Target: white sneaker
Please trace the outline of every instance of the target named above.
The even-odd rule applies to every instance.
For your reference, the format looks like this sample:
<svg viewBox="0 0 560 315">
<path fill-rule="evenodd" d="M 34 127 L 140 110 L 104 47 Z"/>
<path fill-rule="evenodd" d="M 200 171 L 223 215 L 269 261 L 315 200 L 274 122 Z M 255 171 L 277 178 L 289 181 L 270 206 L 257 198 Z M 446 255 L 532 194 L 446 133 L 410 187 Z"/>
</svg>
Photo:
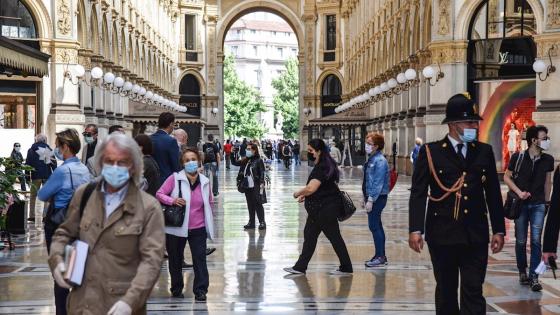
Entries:
<svg viewBox="0 0 560 315">
<path fill-rule="evenodd" d="M 345 276 L 354 274 L 352 272 L 342 271 L 338 269 L 334 270 L 333 270 L 329 272 L 330 275 L 341 276 Z"/>
<path fill-rule="evenodd" d="M 283 268 L 284 271 L 289 273 L 292 274 L 296 275 L 305 274 L 305 273 L 294 269 L 291 267 L 290 267 Z"/>
</svg>

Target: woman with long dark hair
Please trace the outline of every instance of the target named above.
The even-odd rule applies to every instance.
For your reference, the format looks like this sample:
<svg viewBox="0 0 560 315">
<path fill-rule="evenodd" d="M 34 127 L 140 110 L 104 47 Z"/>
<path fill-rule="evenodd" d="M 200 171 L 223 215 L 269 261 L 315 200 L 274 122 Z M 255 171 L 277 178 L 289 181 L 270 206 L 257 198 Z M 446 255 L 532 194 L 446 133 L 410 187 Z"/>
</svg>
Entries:
<svg viewBox="0 0 560 315">
<path fill-rule="evenodd" d="M 308 159 L 315 162 L 315 166 L 309 176 L 306 186 L 300 190 L 295 192 L 293 196 L 300 202 L 304 202 L 308 215 L 304 231 L 304 241 L 301 255 L 296 263 L 293 267 L 284 268 L 285 271 L 292 274 L 305 274 L 310 260 L 314 252 L 319 234 L 323 232 L 331 243 L 340 261 L 340 267 L 330 272 L 333 275 L 347 275 L 352 274 L 353 270 L 351 261 L 344 241 L 341 235 L 337 218 L 343 207 L 337 184 L 339 180 L 339 171 L 336 163 L 330 155 L 327 147 L 323 140 L 319 139 L 312 139 L 307 146 L 308 155 Z"/>
<path fill-rule="evenodd" d="M 248 224 L 244 226 L 244 230 L 251 229 L 255 229 L 255 214 L 257 215 L 259 222 L 259 230 L 265 230 L 266 226 L 263 203 L 261 195 L 261 190 L 264 189 L 265 181 L 265 168 L 264 163 L 260 156 L 258 145 L 254 143 L 250 143 L 247 147 L 244 158 L 237 160 L 231 154 L 231 163 L 236 166 L 240 166 L 237 181 L 239 190 L 244 192 L 246 198 L 249 215 L 249 220 Z"/>
</svg>

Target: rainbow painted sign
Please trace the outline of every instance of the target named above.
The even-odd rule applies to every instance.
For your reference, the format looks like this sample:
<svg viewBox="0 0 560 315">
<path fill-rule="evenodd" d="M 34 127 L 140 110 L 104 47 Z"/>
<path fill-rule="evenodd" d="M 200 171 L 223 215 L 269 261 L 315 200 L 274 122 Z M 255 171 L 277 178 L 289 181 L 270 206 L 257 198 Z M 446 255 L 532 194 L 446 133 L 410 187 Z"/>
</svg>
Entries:
<svg viewBox="0 0 560 315">
<path fill-rule="evenodd" d="M 526 80 L 522 81 L 501 81 L 482 82 L 477 84 L 479 98 L 478 102 L 483 111 L 482 116 L 483 120 L 480 125 L 479 134 L 480 141 L 490 144 L 493 146 L 497 161 L 503 170 L 508 160 L 503 159 L 507 154 L 507 144 L 504 140 L 504 132 L 506 128 L 509 132 L 509 124 L 514 121 L 520 127 L 519 121 L 529 119 L 535 108 L 536 85 L 534 80 Z"/>
</svg>

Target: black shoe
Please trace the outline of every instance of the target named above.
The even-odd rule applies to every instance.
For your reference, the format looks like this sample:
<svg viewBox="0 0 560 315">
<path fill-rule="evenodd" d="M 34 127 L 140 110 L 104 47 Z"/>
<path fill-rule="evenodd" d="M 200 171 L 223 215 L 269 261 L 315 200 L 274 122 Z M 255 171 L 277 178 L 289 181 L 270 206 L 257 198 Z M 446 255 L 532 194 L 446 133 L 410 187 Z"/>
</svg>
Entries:
<svg viewBox="0 0 560 315">
<path fill-rule="evenodd" d="M 193 265 L 191 264 L 189 264 L 184 261 L 183 260 L 182 268 L 185 269 L 189 269 L 193 268 Z"/>
<path fill-rule="evenodd" d="M 519 283 L 522 285 L 529 285 L 530 283 L 529 279 L 526 273 L 524 272 L 520 272 L 519 275 Z"/>
<path fill-rule="evenodd" d="M 533 292 L 539 292 L 543 289 L 541 284 L 539 283 L 538 278 L 531 278 L 530 281 L 530 287 Z"/>
<path fill-rule="evenodd" d="M 174 292 L 173 294 L 172 292 L 172 297 L 175 298 L 184 298 L 184 294 L 181 292 Z"/>
<path fill-rule="evenodd" d="M 259 224 L 259 225 L 258 229 L 261 230 L 266 230 L 266 223 L 262 222 Z"/>
<path fill-rule="evenodd" d="M 253 224 L 248 224 L 244 226 L 245 231 L 246 230 L 251 229 L 255 229 L 255 225 Z"/>
<path fill-rule="evenodd" d="M 196 293 L 195 296 L 195 300 L 198 301 L 206 301 L 207 299 L 206 294 L 204 293 Z"/>
<path fill-rule="evenodd" d="M 29 222 L 35 222 L 35 218 L 34 217 L 30 217 L 26 220 Z"/>
<path fill-rule="evenodd" d="M 212 254 L 212 253 L 216 251 L 216 248 L 207 248 L 206 251 L 206 256 L 208 256 Z"/>
</svg>

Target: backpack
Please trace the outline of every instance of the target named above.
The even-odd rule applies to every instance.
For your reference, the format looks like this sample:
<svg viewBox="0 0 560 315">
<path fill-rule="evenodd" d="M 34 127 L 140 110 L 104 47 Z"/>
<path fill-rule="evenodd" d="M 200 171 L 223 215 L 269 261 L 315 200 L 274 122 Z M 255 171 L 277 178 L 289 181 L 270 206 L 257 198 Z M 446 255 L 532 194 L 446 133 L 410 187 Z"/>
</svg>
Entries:
<svg viewBox="0 0 560 315">
<path fill-rule="evenodd" d="M 205 160 L 209 162 L 213 162 L 216 161 L 216 156 L 215 147 L 213 144 L 207 143 L 205 148 L 204 151 L 205 156 Z"/>
<path fill-rule="evenodd" d="M 291 151 L 289 145 L 285 145 L 282 150 L 282 154 L 285 156 L 289 156 L 291 155 Z"/>
</svg>

